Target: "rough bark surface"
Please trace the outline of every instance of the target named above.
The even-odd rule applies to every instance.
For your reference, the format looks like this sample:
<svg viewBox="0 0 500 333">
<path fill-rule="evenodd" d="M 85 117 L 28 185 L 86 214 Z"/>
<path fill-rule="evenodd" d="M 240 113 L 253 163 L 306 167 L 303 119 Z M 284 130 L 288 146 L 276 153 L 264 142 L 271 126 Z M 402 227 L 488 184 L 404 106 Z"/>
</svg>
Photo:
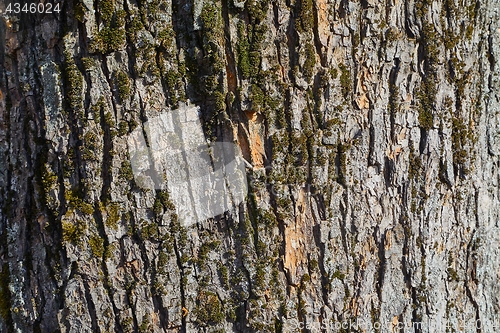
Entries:
<svg viewBox="0 0 500 333">
<path fill-rule="evenodd" d="M 381 322 L 380 332 L 393 332 L 398 322 L 418 323 L 404 332 L 428 332 L 430 323 L 450 324 L 449 331 L 496 332 L 500 307 L 500 190 L 500 4 L 499 0 L 350 1 L 340 0 L 213 1 L 205 0 L 65 0 L 59 14 L 5 14 L 7 3 L 0 3 L 0 126 L 0 332 L 298 332 L 297 323 L 318 327 L 357 319 L 370 324 Z M 187 104 L 199 106 L 207 139 L 237 143 L 252 166 L 248 171 L 250 194 L 238 210 L 186 227 L 179 223 L 167 191 L 138 188 L 128 164 L 127 136 L 147 120 Z"/>
</svg>

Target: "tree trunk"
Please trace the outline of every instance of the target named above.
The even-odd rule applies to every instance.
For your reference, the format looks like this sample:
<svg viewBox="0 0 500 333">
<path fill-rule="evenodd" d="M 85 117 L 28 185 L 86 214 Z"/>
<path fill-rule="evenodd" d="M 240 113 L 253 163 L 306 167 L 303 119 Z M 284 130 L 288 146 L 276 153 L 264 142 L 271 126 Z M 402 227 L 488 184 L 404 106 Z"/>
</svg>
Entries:
<svg viewBox="0 0 500 333">
<path fill-rule="evenodd" d="M 350 332 L 395 332 L 405 324 L 404 332 L 494 332 L 499 325 L 500 221 L 500 2 L 496 0 L 377 1 L 299 0 L 282 1 L 69 0 L 53 3 L 53 13 L 7 12 L 9 2 L 0 5 L 0 213 L 0 332 Z M 171 178 L 139 177 L 132 144 L 143 140 L 150 163 L 155 156 L 152 128 L 155 120 L 199 114 L 203 140 L 234 144 L 246 161 L 246 199 L 240 202 L 228 195 L 226 212 L 187 221 L 183 214 L 203 216 L 178 202 L 196 194 L 176 191 Z M 203 162 L 164 166 L 160 171 L 177 175 Z M 174 144 L 161 127 L 155 139 Z M 184 134 L 196 136 L 196 122 L 184 128 Z"/>
</svg>

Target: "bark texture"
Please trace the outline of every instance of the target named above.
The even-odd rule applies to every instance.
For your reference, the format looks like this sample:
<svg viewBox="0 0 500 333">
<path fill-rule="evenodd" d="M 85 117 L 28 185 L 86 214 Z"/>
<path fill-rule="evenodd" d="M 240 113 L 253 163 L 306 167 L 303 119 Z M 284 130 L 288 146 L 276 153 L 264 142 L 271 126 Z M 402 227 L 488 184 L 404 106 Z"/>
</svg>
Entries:
<svg viewBox="0 0 500 333">
<path fill-rule="evenodd" d="M 380 332 L 393 332 L 398 322 L 419 323 L 404 332 L 447 331 L 429 329 L 429 323 L 449 324 L 449 332 L 495 332 L 500 318 L 500 199 L 500 2 L 496 0 L 350 1 L 340 0 L 213 1 L 207 0 L 64 0 L 59 13 L 6 15 L 6 3 L 1 3 L 0 40 L 0 332 L 334 332 L 310 328 L 358 319 L 370 324 L 381 323 Z M 199 106 L 207 139 L 237 143 L 249 164 L 249 197 L 237 210 L 187 227 L 178 222 L 168 191 L 138 188 L 128 162 L 127 136 L 151 118 L 188 104 Z"/>
</svg>

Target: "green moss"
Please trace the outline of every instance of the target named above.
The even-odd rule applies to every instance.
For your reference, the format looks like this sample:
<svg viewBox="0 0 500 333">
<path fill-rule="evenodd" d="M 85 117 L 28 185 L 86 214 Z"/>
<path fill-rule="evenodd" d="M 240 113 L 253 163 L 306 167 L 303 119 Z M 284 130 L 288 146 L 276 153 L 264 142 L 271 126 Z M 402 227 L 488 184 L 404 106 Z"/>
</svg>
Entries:
<svg viewBox="0 0 500 333">
<path fill-rule="evenodd" d="M 241 21 L 239 21 L 237 26 L 238 30 L 238 42 L 237 46 L 238 56 L 238 62 L 241 73 L 244 78 L 249 78 L 251 75 L 251 71 L 252 67 L 250 63 L 249 56 L 250 44 L 246 36 L 245 29 L 245 24 Z"/>
<path fill-rule="evenodd" d="M 391 27 L 392 28 L 387 29 L 386 34 L 386 40 L 390 43 L 392 43 L 396 41 L 398 37 L 398 33 L 396 29 Z"/>
<path fill-rule="evenodd" d="M 97 234 L 93 234 L 89 239 L 89 246 L 93 256 L 96 257 L 102 257 L 104 253 L 104 242 L 102 238 L 98 235 Z"/>
<path fill-rule="evenodd" d="M 458 36 L 454 35 L 452 31 L 451 30 L 447 30 L 446 32 L 445 30 L 444 40 L 444 44 L 446 49 L 450 50 L 454 48 L 458 43 L 460 40 Z"/>
<path fill-rule="evenodd" d="M 134 131 L 134 130 L 138 125 L 137 121 L 135 119 L 131 119 L 128 123 L 129 127 L 129 131 L 131 132 Z"/>
<path fill-rule="evenodd" d="M 433 111 L 434 107 L 435 98 L 437 90 L 435 81 L 431 78 L 424 78 L 424 79 L 419 89 L 417 90 L 416 94 L 418 101 L 418 111 L 419 113 L 418 118 L 420 126 L 427 131 L 433 127 L 434 119 Z"/>
<path fill-rule="evenodd" d="M 111 128 L 115 127 L 115 123 L 114 118 L 111 112 L 105 112 L 104 115 L 104 120 L 105 124 Z"/>
<path fill-rule="evenodd" d="M 63 241 L 67 243 L 71 243 L 77 245 L 81 243 L 82 237 L 86 228 L 82 222 L 78 221 L 62 221 L 61 226 L 62 227 Z"/>
<path fill-rule="evenodd" d="M 283 107 L 277 107 L 276 110 L 275 118 L 276 122 L 276 126 L 280 129 L 284 128 L 287 126 L 286 119 L 285 111 Z"/>
<path fill-rule="evenodd" d="M 177 93 L 182 89 L 181 75 L 177 71 L 173 70 L 169 70 L 165 73 L 164 77 L 169 91 L 168 91 L 170 99 L 172 105 L 176 105 L 178 101 Z"/>
<path fill-rule="evenodd" d="M 124 45 L 126 39 L 125 22 L 126 12 L 123 10 L 119 10 L 113 13 L 113 11 L 108 8 L 110 1 L 104 1 L 106 4 L 106 9 L 104 10 L 105 20 L 105 25 L 97 34 L 95 38 L 92 42 L 90 48 L 92 52 L 107 53 L 118 50 Z"/>
<path fill-rule="evenodd" d="M 167 190 L 163 190 L 159 192 L 158 193 L 157 198 L 159 199 L 165 208 L 166 209 L 172 210 L 176 208 L 174 207 L 173 203 L 170 200 L 169 195 Z"/>
<path fill-rule="evenodd" d="M 319 149 L 317 149 L 316 152 L 316 161 L 317 165 L 321 166 L 325 166 L 328 160 L 327 155 L 326 153 Z"/>
<path fill-rule="evenodd" d="M 121 325 L 125 333 L 126 332 L 133 332 L 133 324 L 134 326 L 133 318 L 131 317 L 127 317 L 122 320 Z"/>
<path fill-rule="evenodd" d="M 87 72 L 88 71 L 92 69 L 96 66 L 94 59 L 90 57 L 83 57 L 81 60 L 84 68 Z"/>
<path fill-rule="evenodd" d="M 339 64 L 339 68 L 341 72 L 340 79 L 341 88 L 343 96 L 346 98 L 348 97 L 351 91 L 351 87 L 352 83 L 351 81 L 350 72 L 347 67 L 343 64 Z"/>
<path fill-rule="evenodd" d="M 179 260 L 182 266 L 183 265 L 184 265 L 189 262 L 189 256 L 185 253 L 183 253 L 180 258 Z"/>
<path fill-rule="evenodd" d="M 443 39 L 446 49 L 452 49 L 460 42 L 461 38 L 460 33 L 456 34 L 452 26 L 450 26 L 449 23 L 447 28 L 444 28 L 447 26 L 446 22 L 448 19 L 448 23 L 451 20 L 456 22 L 460 22 L 460 10 L 455 4 L 455 0 L 444 0 L 442 4 L 442 17 L 440 18 L 441 24 L 443 28 Z"/>
<path fill-rule="evenodd" d="M 330 70 L 330 74 L 333 79 L 336 79 L 338 76 L 338 72 L 337 68 L 331 68 Z"/>
<path fill-rule="evenodd" d="M 174 210 L 175 208 L 174 204 L 171 201 L 167 190 L 161 190 L 156 193 L 156 196 L 155 201 L 153 205 L 153 211 L 157 217 L 165 211 L 168 210 Z"/>
<path fill-rule="evenodd" d="M 254 288 L 258 290 L 260 290 L 264 289 L 266 285 L 265 276 L 265 271 L 262 265 L 263 264 L 258 264 L 255 272 L 254 279 Z"/>
<path fill-rule="evenodd" d="M 258 239 L 255 243 L 255 249 L 258 256 L 262 256 L 263 257 L 266 255 L 267 251 L 268 245 L 267 245 L 260 239 Z"/>
<path fill-rule="evenodd" d="M 163 213 L 163 209 L 164 209 L 162 204 L 160 200 L 157 198 L 154 203 L 153 206 L 153 211 L 156 216 L 158 216 Z"/>
<path fill-rule="evenodd" d="M 251 89 L 251 96 L 250 94 L 251 106 L 252 110 L 256 111 L 260 111 L 263 110 L 264 106 L 265 96 L 263 90 L 256 84 L 252 84 Z"/>
<path fill-rule="evenodd" d="M 221 280 L 222 283 L 224 287 L 229 288 L 229 275 L 227 266 L 223 263 L 222 262 L 218 262 L 218 272 L 220 276 Z"/>
<path fill-rule="evenodd" d="M 307 81 L 310 81 L 314 73 L 314 69 L 316 62 L 316 54 L 313 45 L 309 43 L 307 43 L 305 47 L 305 60 L 303 68 L 304 75 Z"/>
<path fill-rule="evenodd" d="M 144 333 L 149 332 L 150 328 L 150 318 L 148 314 L 145 314 L 140 325 L 139 326 L 139 331 L 140 333 Z"/>
<path fill-rule="evenodd" d="M 427 70 L 435 71 L 435 66 L 439 63 L 439 48 L 438 50 L 439 43 L 435 43 L 439 38 L 436 32 L 433 24 L 424 23 L 422 29 L 422 35 L 421 40 L 423 43 L 427 65 Z"/>
<path fill-rule="evenodd" d="M 85 17 L 86 9 L 83 3 L 81 2 L 77 2 L 74 7 L 74 15 L 77 20 L 82 23 L 83 23 Z"/>
<path fill-rule="evenodd" d="M 113 258 L 115 249 L 116 249 L 114 244 L 109 244 L 104 250 L 104 260 Z"/>
<path fill-rule="evenodd" d="M 204 89 L 205 87 L 205 92 L 212 97 L 214 93 L 218 90 L 220 86 L 219 81 L 219 76 L 217 75 L 209 75 L 205 77 L 205 82 Z"/>
<path fill-rule="evenodd" d="M 158 259 L 158 263 L 157 268 L 160 269 L 165 268 L 168 262 L 168 256 L 165 252 L 161 251 L 159 254 Z"/>
<path fill-rule="evenodd" d="M 469 24 L 466 29 L 466 33 L 465 34 L 467 39 L 470 40 L 471 40 L 473 36 L 474 28 L 473 24 Z"/>
<path fill-rule="evenodd" d="M 308 265 L 310 270 L 312 271 L 316 270 L 319 266 L 319 264 L 317 260 L 316 259 L 312 259 L 309 261 L 309 265 Z"/>
<path fill-rule="evenodd" d="M 422 163 L 420 158 L 414 153 L 413 149 L 410 149 L 409 158 L 409 163 L 408 176 L 409 180 L 416 180 L 420 175 L 422 167 Z"/>
<path fill-rule="evenodd" d="M 93 51 L 103 53 L 107 53 L 118 50 L 124 45 L 126 38 L 125 29 L 121 27 L 106 27 L 99 31 L 95 39 L 93 42 L 92 47 Z"/>
<path fill-rule="evenodd" d="M 456 175 L 458 170 L 462 170 L 462 172 L 467 173 L 467 171 L 464 166 L 468 157 L 467 152 L 465 148 L 467 144 L 467 136 L 468 138 L 467 128 L 463 120 L 459 117 L 452 117 L 452 140 L 453 162 L 454 166 Z"/>
<path fill-rule="evenodd" d="M 298 3 L 299 9 L 299 13 L 298 20 L 299 24 L 296 29 L 300 32 L 312 31 L 314 24 L 314 15 L 313 0 L 302 0 Z"/>
<path fill-rule="evenodd" d="M 218 91 L 215 91 L 213 95 L 214 95 L 215 101 L 215 108 L 216 112 L 221 112 L 225 110 L 226 109 L 225 96 L 222 92 Z"/>
<path fill-rule="evenodd" d="M 82 157 L 84 160 L 91 161 L 97 161 L 99 156 L 95 155 L 99 152 L 98 140 L 97 135 L 93 130 L 89 130 L 89 131 L 85 133 L 83 137 L 82 148 L 81 147 L 82 153 Z"/>
<path fill-rule="evenodd" d="M 69 189 L 65 191 L 65 197 L 66 201 L 70 207 L 78 210 L 82 213 L 89 215 L 91 215 L 94 211 L 94 210 L 93 206 L 89 203 L 85 202 L 81 197 L 82 196 L 81 192 L 82 191 Z"/>
<path fill-rule="evenodd" d="M 271 229 L 277 226 L 278 226 L 278 222 L 274 213 L 270 210 L 259 209 L 258 212 L 258 222 L 264 224 L 267 228 Z"/>
<path fill-rule="evenodd" d="M 140 16 L 136 15 L 130 19 L 128 26 L 126 30 L 127 36 L 133 43 L 137 42 L 137 34 L 140 30 L 144 29 Z"/>
<path fill-rule="evenodd" d="M 338 269 L 334 271 L 331 277 L 333 278 L 331 279 L 338 279 L 342 281 L 344 281 L 345 277 L 345 274 L 343 273 L 337 268 Z"/>
<path fill-rule="evenodd" d="M 218 297 L 215 293 L 208 291 L 201 291 L 198 295 L 196 301 L 197 305 L 194 311 L 196 318 L 197 323 L 203 326 L 220 323 L 224 318 L 224 314 L 222 305 Z"/>
<path fill-rule="evenodd" d="M 389 113 L 393 120 L 396 114 L 399 109 L 399 89 L 394 83 L 390 83 L 389 88 L 389 101 L 388 105 Z"/>
<path fill-rule="evenodd" d="M 69 107 L 75 111 L 81 111 L 83 108 L 83 96 L 82 98 L 83 90 L 83 76 L 74 62 L 73 59 L 68 59 L 67 57 L 65 68 L 65 78 L 66 95 Z"/>
<path fill-rule="evenodd" d="M 164 29 L 159 31 L 157 35 L 157 39 L 163 47 L 165 47 L 168 51 L 171 47 L 174 42 L 175 38 L 175 32 L 172 26 L 171 25 L 167 25 Z"/>
<path fill-rule="evenodd" d="M 206 2 L 203 6 L 202 10 L 200 14 L 200 18 L 204 31 L 213 34 L 218 34 L 221 32 L 216 30 L 221 26 L 222 20 L 220 10 L 215 4 Z"/>
<path fill-rule="evenodd" d="M 114 11 L 114 1 L 112 0 L 100 0 L 98 3 L 98 11 L 101 16 L 102 19 L 106 21 L 111 19 Z"/>
<path fill-rule="evenodd" d="M 264 24 L 254 25 L 252 30 L 247 32 L 247 25 L 241 21 L 238 24 L 238 39 L 239 41 L 237 46 L 238 54 L 238 64 L 243 78 L 249 79 L 252 78 L 256 80 L 259 73 L 261 61 L 261 44 L 264 39 L 267 28 Z"/>
<path fill-rule="evenodd" d="M 327 136 L 331 136 L 335 133 L 334 130 L 338 128 L 342 123 L 342 121 L 338 118 L 333 118 L 329 120 L 324 124 L 324 135 Z"/>
<path fill-rule="evenodd" d="M 45 167 L 42 172 L 42 185 L 45 192 L 47 192 L 55 186 L 58 178 L 56 173 L 51 172 L 45 165 Z"/>
<path fill-rule="evenodd" d="M 252 26 L 253 25 L 261 23 L 263 22 L 266 16 L 269 4 L 269 1 L 265 0 L 247 0 L 245 6 L 245 7 L 249 14 Z"/>
<path fill-rule="evenodd" d="M 153 240 L 157 240 L 159 235 L 158 231 L 158 227 L 156 223 L 149 223 L 145 220 L 141 220 L 141 227 L 140 234 L 143 239 Z"/>
<path fill-rule="evenodd" d="M 308 137 L 304 134 L 296 134 L 293 139 L 297 160 L 296 159 L 297 165 L 303 165 L 308 161 L 309 157 L 307 142 Z"/>
<path fill-rule="evenodd" d="M 132 168 L 131 164 L 128 160 L 124 160 L 123 162 L 122 160 L 121 166 L 119 170 L 119 178 L 127 181 L 131 181 L 134 177 Z"/>
<path fill-rule="evenodd" d="M 91 112 L 92 111 L 94 118 L 95 123 L 100 124 L 100 115 L 102 110 L 106 109 L 106 102 L 103 96 L 101 96 L 95 104 L 90 107 Z"/>
<path fill-rule="evenodd" d="M 120 70 L 115 73 L 115 84 L 117 87 L 118 94 L 119 98 L 122 103 L 130 97 L 130 84 L 128 76 L 125 72 L 124 72 Z"/>
<path fill-rule="evenodd" d="M 106 207 L 107 217 L 105 224 L 106 226 L 115 230 L 119 229 L 118 228 L 118 221 L 120 220 L 119 209 L 119 204 L 117 203 L 111 203 Z"/>
<path fill-rule="evenodd" d="M 418 118 L 420 126 L 423 130 L 428 131 L 433 127 L 434 119 L 434 107 L 436 98 L 437 90 L 436 84 L 437 80 L 437 67 L 439 66 L 440 52 L 438 46 L 441 44 L 436 42 L 439 38 L 434 26 L 423 20 L 422 29 L 420 40 L 423 49 L 423 53 L 425 58 L 424 67 L 426 74 L 422 79 L 421 87 L 416 91 L 416 95 L 418 102 Z M 429 6 L 422 5 L 420 9 L 422 15 L 426 15 Z"/>
<path fill-rule="evenodd" d="M 127 121 L 123 121 L 123 120 L 119 122 L 118 127 L 118 134 L 120 137 L 126 135 L 129 131 L 129 125 Z"/>
<path fill-rule="evenodd" d="M 360 42 L 360 37 L 359 33 L 356 33 L 352 34 L 352 46 L 354 51 L 356 51 L 358 46 L 359 46 Z"/>
<path fill-rule="evenodd" d="M 278 133 L 274 133 L 271 137 L 272 149 L 272 159 L 275 160 L 279 160 L 281 155 L 285 153 L 286 153 L 289 143 L 289 138 L 286 132 L 282 134 L 277 132 Z"/>
<path fill-rule="evenodd" d="M 459 281 L 459 277 L 457 272 L 452 268 L 453 262 L 453 257 L 451 253 L 450 252 L 448 259 L 448 267 L 447 271 L 448 273 L 448 277 L 451 281 L 455 281 L 457 282 Z"/>
<path fill-rule="evenodd" d="M 316 96 L 314 96 L 313 100 L 321 103 L 320 95 L 321 96 L 323 92 L 323 88 L 327 87 L 330 81 L 331 76 L 329 72 L 323 68 L 322 68 L 318 71 L 319 77 L 319 86 L 317 90 Z"/>
<path fill-rule="evenodd" d="M 209 242 L 203 243 L 198 252 L 198 257 L 197 259 L 198 263 L 202 264 L 207 260 L 209 252 L 214 250 L 220 245 L 220 241 L 213 241 Z"/>
</svg>

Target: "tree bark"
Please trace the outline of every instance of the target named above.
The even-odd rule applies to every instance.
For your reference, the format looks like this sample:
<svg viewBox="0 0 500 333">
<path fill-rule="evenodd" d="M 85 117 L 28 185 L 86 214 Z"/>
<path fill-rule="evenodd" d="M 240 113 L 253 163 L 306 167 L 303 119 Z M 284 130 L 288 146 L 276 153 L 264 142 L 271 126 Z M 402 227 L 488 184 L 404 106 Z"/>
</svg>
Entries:
<svg viewBox="0 0 500 333">
<path fill-rule="evenodd" d="M 500 221 L 500 15 L 499 0 L 376 1 L 298 0 L 282 1 L 70 0 L 59 2 L 60 13 L 7 13 L 8 2 L 0 5 L 0 249 L 0 332 L 366 332 L 394 332 L 405 325 L 404 332 L 494 332 L 499 325 Z M 248 194 L 246 200 L 223 214 L 191 224 L 182 223 L 167 185 L 140 187 L 130 161 L 130 140 L 132 133 L 147 133 L 147 122 L 186 107 L 199 109 L 204 133 L 209 142 L 235 142 L 247 163 Z"/>
</svg>

